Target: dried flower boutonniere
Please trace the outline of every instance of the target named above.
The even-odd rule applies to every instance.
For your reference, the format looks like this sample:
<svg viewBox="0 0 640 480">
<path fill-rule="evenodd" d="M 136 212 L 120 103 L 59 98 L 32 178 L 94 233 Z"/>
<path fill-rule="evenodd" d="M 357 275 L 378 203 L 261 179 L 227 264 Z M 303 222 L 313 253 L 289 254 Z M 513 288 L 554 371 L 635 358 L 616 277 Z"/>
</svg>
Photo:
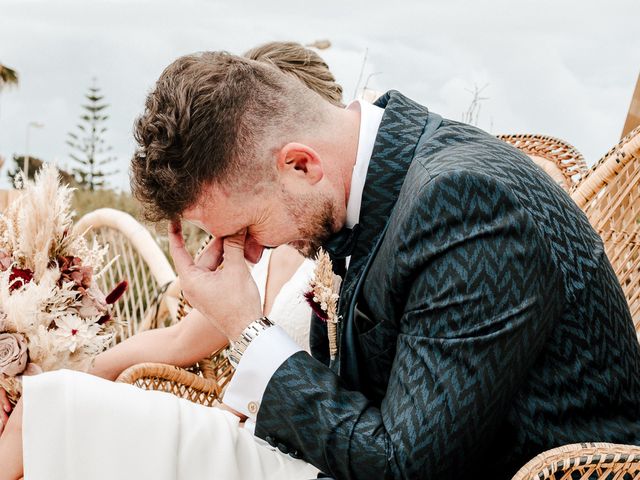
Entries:
<svg viewBox="0 0 640 480">
<path fill-rule="evenodd" d="M 309 290 L 303 295 L 314 312 L 318 317 L 327 323 L 327 327 L 329 343 L 330 359 L 335 359 L 337 352 L 337 326 L 339 319 L 337 311 L 341 278 L 333 272 L 332 263 L 328 254 L 322 249 L 320 249 L 316 259 L 316 266 L 314 272 L 314 276 L 309 285 Z"/>
</svg>

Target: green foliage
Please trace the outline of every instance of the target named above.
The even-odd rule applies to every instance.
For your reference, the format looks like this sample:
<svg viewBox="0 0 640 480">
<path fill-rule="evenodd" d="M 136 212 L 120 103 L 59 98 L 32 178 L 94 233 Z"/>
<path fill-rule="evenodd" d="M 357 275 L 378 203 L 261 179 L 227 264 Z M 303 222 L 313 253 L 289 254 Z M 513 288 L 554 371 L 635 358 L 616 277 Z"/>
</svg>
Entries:
<svg viewBox="0 0 640 480">
<path fill-rule="evenodd" d="M 77 165 L 73 172 L 80 187 L 91 191 L 106 187 L 106 177 L 115 174 L 117 170 L 105 171 L 104 167 L 117 159 L 109 154 L 113 148 L 106 145 L 104 135 L 107 131 L 106 122 L 109 116 L 104 113 L 109 105 L 104 102 L 104 97 L 95 83 L 85 95 L 87 103 L 82 106 L 84 112 L 80 117 L 80 122 L 76 126 L 76 132 L 69 132 L 66 143 L 72 148 L 71 158 Z"/>
</svg>

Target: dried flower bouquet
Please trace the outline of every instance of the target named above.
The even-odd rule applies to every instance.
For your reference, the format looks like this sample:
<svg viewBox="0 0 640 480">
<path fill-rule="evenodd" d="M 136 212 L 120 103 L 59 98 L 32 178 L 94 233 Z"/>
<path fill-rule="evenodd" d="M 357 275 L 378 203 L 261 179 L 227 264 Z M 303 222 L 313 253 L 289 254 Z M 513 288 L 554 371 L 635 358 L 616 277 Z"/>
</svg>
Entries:
<svg viewBox="0 0 640 480">
<path fill-rule="evenodd" d="M 112 343 L 116 333 L 117 321 L 111 316 L 112 306 L 125 291 L 127 282 L 122 282 L 106 297 L 94 281 L 101 273 L 107 248 L 94 242 L 90 245 L 83 236 L 84 232 L 77 232 L 73 227 L 70 205 L 72 191 L 67 185 L 60 185 L 57 169 L 45 165 L 34 182 L 24 183 L 21 194 L 0 216 L 0 387 L 6 390 L 13 403 L 21 396 L 21 376 L 64 368 L 87 371 L 95 357 Z"/>
</svg>

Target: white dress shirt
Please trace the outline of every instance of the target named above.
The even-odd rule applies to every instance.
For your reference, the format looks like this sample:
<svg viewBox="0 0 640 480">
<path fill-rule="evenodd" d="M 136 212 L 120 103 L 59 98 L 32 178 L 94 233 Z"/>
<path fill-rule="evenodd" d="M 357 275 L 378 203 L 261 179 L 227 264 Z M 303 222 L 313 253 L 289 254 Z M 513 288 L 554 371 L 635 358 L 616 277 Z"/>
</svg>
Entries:
<svg viewBox="0 0 640 480">
<path fill-rule="evenodd" d="M 262 397 L 271 378 L 276 371 L 289 357 L 303 349 L 281 328 L 276 325 L 264 331 L 254 339 L 245 351 L 235 373 L 228 386 L 224 398 L 225 404 L 248 417 L 245 428 L 253 432 Z M 352 175 L 349 197 L 347 204 L 346 227 L 352 228 L 359 220 L 362 198 L 367 172 L 384 109 L 360 100 L 356 100 L 347 105 L 347 109 L 357 109 L 360 113 L 360 121 L 357 153 Z M 306 288 L 306 284 L 300 288 Z"/>
</svg>

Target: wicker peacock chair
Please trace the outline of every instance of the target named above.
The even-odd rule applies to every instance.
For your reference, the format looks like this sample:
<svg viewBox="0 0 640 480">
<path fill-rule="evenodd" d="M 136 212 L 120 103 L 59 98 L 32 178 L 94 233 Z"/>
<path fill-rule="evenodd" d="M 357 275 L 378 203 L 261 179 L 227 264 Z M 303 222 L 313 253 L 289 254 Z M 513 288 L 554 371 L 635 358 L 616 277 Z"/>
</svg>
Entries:
<svg viewBox="0 0 640 480">
<path fill-rule="evenodd" d="M 603 240 L 607 255 L 621 284 L 628 302 L 637 332 L 640 332 L 640 126 L 628 134 L 600 160 L 592 168 L 571 195 L 574 200 L 585 212 L 590 221 Z"/>
<path fill-rule="evenodd" d="M 627 135 L 587 172 L 580 184 L 573 188 L 571 195 L 574 200 L 585 212 L 591 223 L 602 237 L 606 252 L 619 279 L 628 302 L 637 332 L 640 333 L 640 126 Z M 572 480 L 576 479 L 591 480 L 614 480 L 640 479 L 640 446 L 620 445 L 605 443 L 583 443 L 563 446 L 542 453 L 530 461 L 514 476 L 512 480 Z"/>
<path fill-rule="evenodd" d="M 107 208 L 102 208 L 86 214 L 77 222 L 76 227 L 80 232 L 87 231 L 86 237 L 90 240 L 95 237 L 100 243 L 109 245 L 106 262 L 109 266 L 98 282 L 104 292 L 121 280 L 127 280 L 129 284 L 128 290 L 117 304 L 115 313 L 118 318 L 126 322 L 125 328 L 120 335 L 120 339 L 128 338 L 139 331 L 167 323 L 171 323 L 176 319 L 178 298 L 172 298 L 164 293 L 175 281 L 176 277 L 166 257 L 147 229 L 125 212 Z"/>
</svg>

